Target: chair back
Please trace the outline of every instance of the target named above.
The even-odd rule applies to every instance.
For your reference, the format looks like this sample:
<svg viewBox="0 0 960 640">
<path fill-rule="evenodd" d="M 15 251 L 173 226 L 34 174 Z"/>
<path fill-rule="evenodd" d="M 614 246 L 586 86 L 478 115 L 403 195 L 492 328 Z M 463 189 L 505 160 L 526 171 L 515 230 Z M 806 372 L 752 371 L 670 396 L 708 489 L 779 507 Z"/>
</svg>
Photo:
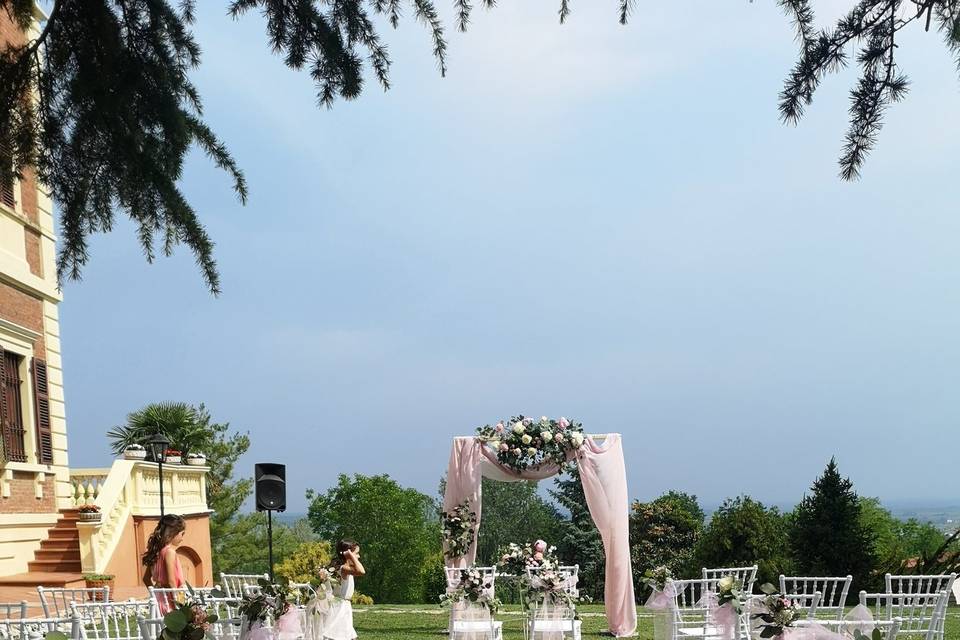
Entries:
<svg viewBox="0 0 960 640">
<path fill-rule="evenodd" d="M 820 614 L 831 614 L 838 619 L 842 618 L 853 576 L 837 577 L 825 577 L 791 576 L 779 575 L 779 582 L 780 593 L 786 596 L 792 596 L 798 594 L 811 594 L 815 592 L 821 592 L 821 599 L 819 605 Z"/>
<path fill-rule="evenodd" d="M 868 609 L 875 620 L 886 621 L 900 619 L 898 633 L 915 637 L 922 637 L 928 640 L 942 640 L 949 592 L 944 591 L 936 594 L 904 593 L 868 593 L 862 590 L 859 595 L 860 604 Z"/>
<path fill-rule="evenodd" d="M 722 578 L 726 576 L 732 576 L 739 582 L 744 594 L 749 595 L 753 593 L 753 589 L 758 569 L 758 565 L 754 565 L 746 567 L 708 568 L 702 568 L 702 577 L 707 583 L 708 590 L 717 592 L 717 582 Z"/>
<path fill-rule="evenodd" d="M 110 588 L 106 586 L 98 588 L 49 588 L 38 585 L 37 590 L 45 618 L 65 618 L 71 616 L 71 604 L 75 602 L 79 604 L 90 602 L 110 602 Z"/>
<path fill-rule="evenodd" d="M 895 575 L 887 573 L 885 577 L 885 589 L 887 593 L 922 593 L 933 594 L 945 591 L 950 592 L 957 578 L 957 573 L 932 575 Z"/>
<path fill-rule="evenodd" d="M 221 586 L 229 597 L 240 598 L 246 594 L 245 587 L 252 585 L 257 586 L 260 579 L 269 580 L 269 574 L 233 574 L 221 573 Z"/>
<path fill-rule="evenodd" d="M 12 618 L 0 619 L 0 638 L 7 640 L 43 640 L 46 634 L 53 631 L 58 631 L 63 633 L 72 640 L 80 640 L 81 636 L 80 623 L 78 618 L 72 615 L 68 617 L 54 618 L 47 617 L 41 618 Z"/>
<path fill-rule="evenodd" d="M 138 640 L 140 636 L 140 629 L 137 623 L 138 617 L 147 616 L 152 612 L 152 601 L 147 600 L 141 601 L 129 600 L 118 602 L 72 604 L 71 608 L 75 616 L 79 619 L 81 636 L 87 640 Z"/>
<path fill-rule="evenodd" d="M 21 601 L 16 603 L 0 603 L 0 618 L 5 619 L 21 619 L 27 617 L 27 608 L 28 606 L 26 601 Z"/>
</svg>

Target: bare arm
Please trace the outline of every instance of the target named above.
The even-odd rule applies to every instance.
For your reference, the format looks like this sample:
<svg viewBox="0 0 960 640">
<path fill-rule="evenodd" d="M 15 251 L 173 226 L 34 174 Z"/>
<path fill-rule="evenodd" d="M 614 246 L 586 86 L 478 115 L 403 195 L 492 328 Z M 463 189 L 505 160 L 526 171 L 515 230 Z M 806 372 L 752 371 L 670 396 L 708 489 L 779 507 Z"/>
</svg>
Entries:
<svg viewBox="0 0 960 640">
<path fill-rule="evenodd" d="M 357 577 L 361 577 L 365 575 L 365 570 L 355 553 L 351 550 L 346 552 L 346 560 L 343 567 L 346 572 Z"/>
<path fill-rule="evenodd" d="M 177 575 L 176 568 L 177 559 L 176 552 L 168 548 L 164 553 L 164 564 L 167 584 L 161 585 L 162 587 L 173 588 L 180 585 L 174 584 Z"/>
</svg>

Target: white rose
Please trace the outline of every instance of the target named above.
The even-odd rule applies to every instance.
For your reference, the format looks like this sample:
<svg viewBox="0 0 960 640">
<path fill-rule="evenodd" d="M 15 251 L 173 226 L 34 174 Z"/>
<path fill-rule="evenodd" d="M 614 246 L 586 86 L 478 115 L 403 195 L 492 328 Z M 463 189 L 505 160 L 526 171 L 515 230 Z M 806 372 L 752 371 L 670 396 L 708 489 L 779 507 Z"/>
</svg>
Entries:
<svg viewBox="0 0 960 640">
<path fill-rule="evenodd" d="M 549 422 L 549 418 L 546 416 L 541 416 L 540 420 L 541 424 L 548 424 Z"/>
<path fill-rule="evenodd" d="M 490 442 L 489 440 L 489 445 L 495 449 L 498 449 L 500 445 L 500 441 L 498 440 L 491 440 Z"/>
<path fill-rule="evenodd" d="M 718 581 L 718 589 L 726 591 L 732 588 L 734 584 L 734 578 L 731 576 L 725 576 Z"/>
<path fill-rule="evenodd" d="M 571 440 L 576 447 L 578 447 L 582 445 L 584 441 L 584 437 L 582 433 L 576 432 L 571 435 Z"/>
<path fill-rule="evenodd" d="M 514 422 L 513 429 L 514 433 L 521 434 L 519 433 L 524 433 L 525 429 L 524 425 L 520 422 L 516 422 L 515 424 Z"/>
<path fill-rule="evenodd" d="M 532 437 L 528 434 L 524 434 L 521 438 L 522 443 L 526 445 L 530 444 L 531 440 L 532 442 Z"/>
<path fill-rule="evenodd" d="M 521 451 L 519 448 L 515 448 L 514 447 L 513 452 L 515 456 L 520 456 L 522 452 Z"/>
<path fill-rule="evenodd" d="M 544 431 L 540 433 L 542 440 L 545 442 L 550 442 L 553 438 L 553 436 L 551 432 L 547 431 Z"/>
<path fill-rule="evenodd" d="M 533 456 L 537 453 L 537 450 L 535 448 L 531 447 L 527 449 L 527 451 L 528 455 Z"/>
</svg>

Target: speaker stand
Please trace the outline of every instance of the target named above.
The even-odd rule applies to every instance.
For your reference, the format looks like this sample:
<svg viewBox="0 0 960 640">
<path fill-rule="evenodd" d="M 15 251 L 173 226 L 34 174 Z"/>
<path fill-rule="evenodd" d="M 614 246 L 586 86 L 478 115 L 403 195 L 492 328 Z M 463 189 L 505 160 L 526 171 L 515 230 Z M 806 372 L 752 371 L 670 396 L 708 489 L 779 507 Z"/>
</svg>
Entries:
<svg viewBox="0 0 960 640">
<path fill-rule="evenodd" d="M 269 568 L 269 577 L 272 585 L 274 581 L 274 566 L 273 555 L 272 532 L 272 510 L 267 510 L 268 516 L 268 546 Z"/>
</svg>

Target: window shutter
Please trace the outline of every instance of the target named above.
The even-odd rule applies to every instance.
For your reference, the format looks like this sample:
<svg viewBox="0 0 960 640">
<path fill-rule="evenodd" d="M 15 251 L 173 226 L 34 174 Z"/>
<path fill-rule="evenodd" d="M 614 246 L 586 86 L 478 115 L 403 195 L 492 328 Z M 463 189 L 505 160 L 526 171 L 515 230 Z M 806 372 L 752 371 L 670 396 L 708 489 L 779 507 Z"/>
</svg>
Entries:
<svg viewBox="0 0 960 640">
<path fill-rule="evenodd" d="M 0 146 L 0 163 L 4 163 L 4 169 L 0 171 L 0 203 L 12 209 L 15 207 L 14 177 L 11 172 L 12 168 L 12 160 L 5 147 Z"/>
<path fill-rule="evenodd" d="M 0 463 L 6 462 L 6 451 L 9 450 L 8 436 L 9 432 L 8 425 L 8 410 L 5 389 L 1 388 L 6 375 L 5 368 L 4 348 L 0 347 Z"/>
<path fill-rule="evenodd" d="M 48 384 L 47 366 L 44 360 L 33 358 L 32 365 L 35 407 L 36 411 L 37 453 L 38 461 L 43 464 L 53 464 L 52 432 L 50 414 L 50 406 Z"/>
</svg>

